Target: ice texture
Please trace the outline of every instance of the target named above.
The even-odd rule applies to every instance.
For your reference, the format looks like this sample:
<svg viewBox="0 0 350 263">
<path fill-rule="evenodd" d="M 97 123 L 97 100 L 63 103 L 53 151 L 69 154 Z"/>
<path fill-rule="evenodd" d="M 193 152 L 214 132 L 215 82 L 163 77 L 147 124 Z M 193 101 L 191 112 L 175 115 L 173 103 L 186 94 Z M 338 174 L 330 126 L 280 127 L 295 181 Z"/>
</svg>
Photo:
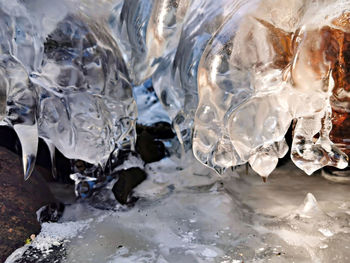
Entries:
<svg viewBox="0 0 350 263">
<path fill-rule="evenodd" d="M 0 79 L 1 85 L 1 104 L 0 115 L 6 125 L 13 126 L 18 135 L 22 145 L 25 178 L 28 178 L 34 166 L 39 136 L 48 144 L 51 154 L 57 147 L 67 158 L 80 159 L 91 163 L 104 165 L 111 152 L 120 144 L 125 142 L 134 143 L 134 124 L 137 114 L 136 104 L 133 97 L 127 69 L 116 42 L 109 31 L 108 22 L 104 14 L 110 10 L 108 3 L 103 6 L 87 2 L 73 1 L 8 1 L 4 0 L 0 2 L 1 19 Z"/>
<path fill-rule="evenodd" d="M 252 168 L 263 177 L 267 177 L 277 165 L 278 159 L 284 156 L 288 149 L 284 137 L 292 121 L 296 120 L 291 156 L 295 164 L 309 174 L 327 165 L 342 168 L 347 167 L 348 157 L 328 138 L 332 127 L 332 115 L 331 100 L 336 82 L 332 73 L 339 50 L 335 50 L 330 42 L 338 40 L 331 34 L 336 29 L 332 22 L 338 21 L 347 9 L 343 6 L 337 13 L 323 12 L 333 8 L 338 8 L 342 1 L 293 1 L 292 6 L 286 1 L 244 1 L 225 21 L 209 42 L 201 58 L 198 70 L 198 90 L 199 102 L 195 116 L 193 143 L 194 155 L 205 164 L 221 172 L 227 168 L 249 162 Z M 340 30 L 346 31 L 346 25 L 340 24 Z"/>
<path fill-rule="evenodd" d="M 136 104 L 133 98 L 132 86 L 142 85 L 151 78 L 156 93 L 170 118 L 183 150 L 193 149 L 194 155 L 203 163 L 221 173 L 229 167 L 247 163 L 265 179 L 288 151 L 284 137 L 290 125 L 294 122 L 291 157 L 297 166 L 309 174 L 325 166 L 347 167 L 348 157 L 332 140 L 332 122 L 340 113 L 347 117 L 349 98 L 347 84 L 349 21 L 349 1 L 341 0 L 284 0 L 276 2 L 271 0 L 114 0 L 95 1 L 67 0 L 57 2 L 52 0 L 14 1 L 1 0 L 0 63 L 0 117 L 3 123 L 14 127 L 22 143 L 25 178 L 29 176 L 35 160 L 39 136 L 46 141 L 52 154 L 56 146 L 66 157 L 103 165 L 112 151 L 126 143 L 133 145 L 135 136 L 134 125 L 137 118 Z"/>
<path fill-rule="evenodd" d="M 130 71 L 134 83 L 140 83 L 152 76 L 154 88 L 173 122 L 173 127 L 185 149 L 190 149 L 193 138 L 193 154 L 203 163 L 221 173 L 227 168 L 248 162 L 263 178 L 268 176 L 288 150 L 284 137 L 293 120 L 295 125 L 291 156 L 296 165 L 309 174 L 324 166 L 347 167 L 348 157 L 328 138 L 332 128 L 332 117 L 334 106 L 347 111 L 346 74 L 340 70 L 347 67 L 346 61 L 339 67 L 342 58 L 346 59 L 343 44 L 348 28 L 347 15 L 349 10 L 347 1 L 280 1 L 276 3 L 270 0 L 192 1 L 139 1 L 120 2 L 114 9 L 110 22 Z"/>
<path fill-rule="evenodd" d="M 91 163 L 96 163 L 105 160 L 114 149 L 116 144 L 127 136 L 131 131 L 136 114 L 136 105 L 133 99 L 131 86 L 128 80 L 127 71 L 116 44 L 109 34 L 104 31 L 105 26 L 101 26 L 95 21 L 90 21 L 76 15 L 68 15 L 57 24 L 56 28 L 47 38 L 45 44 L 45 54 L 41 72 L 32 76 L 33 83 L 37 84 L 41 94 L 39 124 L 40 136 L 49 140 L 68 158 L 78 158 Z"/>
</svg>

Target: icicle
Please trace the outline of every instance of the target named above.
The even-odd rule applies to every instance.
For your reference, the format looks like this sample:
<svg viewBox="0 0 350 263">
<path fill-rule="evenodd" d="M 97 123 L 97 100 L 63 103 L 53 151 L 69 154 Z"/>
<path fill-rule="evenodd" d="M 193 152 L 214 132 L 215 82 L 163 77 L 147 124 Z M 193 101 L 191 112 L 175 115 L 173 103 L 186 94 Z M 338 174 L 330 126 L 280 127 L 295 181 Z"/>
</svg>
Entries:
<svg viewBox="0 0 350 263">
<path fill-rule="evenodd" d="M 329 138 L 329 134 L 332 128 L 331 115 L 331 107 L 328 103 L 324 112 L 314 116 L 306 118 L 306 117 L 298 119 L 295 129 L 293 142 L 291 152 L 291 158 L 296 165 L 310 175 L 317 170 L 325 166 L 333 166 L 339 169 L 345 169 L 348 165 L 348 156 L 333 144 Z M 319 134 L 320 138 L 315 139 L 316 134 Z"/>
<path fill-rule="evenodd" d="M 38 145 L 38 132 L 37 125 L 35 124 L 31 126 L 20 124 L 13 125 L 16 132 L 18 136 L 21 143 L 22 149 L 22 158 L 24 173 L 24 179 L 27 180 L 30 176 L 34 168 L 37 153 Z"/>
<path fill-rule="evenodd" d="M 57 176 L 56 162 L 55 157 L 55 145 L 48 140 L 46 139 L 44 139 L 45 142 L 50 152 L 51 166 L 51 170 L 53 178 L 55 178 L 56 180 Z"/>
<path fill-rule="evenodd" d="M 254 155 L 249 159 L 249 163 L 254 171 L 257 172 L 266 182 L 266 179 L 275 168 L 277 165 L 278 161 L 278 157 L 276 157 L 272 151 L 268 151 L 266 152 L 259 152 Z"/>
<path fill-rule="evenodd" d="M 288 151 L 288 147 L 284 139 L 278 142 L 275 142 L 269 146 L 263 147 L 257 150 L 255 154 L 250 157 L 249 162 L 253 170 L 259 174 L 264 182 L 266 182 L 267 178 L 276 167 L 278 163 L 278 158 L 283 158 Z"/>
</svg>

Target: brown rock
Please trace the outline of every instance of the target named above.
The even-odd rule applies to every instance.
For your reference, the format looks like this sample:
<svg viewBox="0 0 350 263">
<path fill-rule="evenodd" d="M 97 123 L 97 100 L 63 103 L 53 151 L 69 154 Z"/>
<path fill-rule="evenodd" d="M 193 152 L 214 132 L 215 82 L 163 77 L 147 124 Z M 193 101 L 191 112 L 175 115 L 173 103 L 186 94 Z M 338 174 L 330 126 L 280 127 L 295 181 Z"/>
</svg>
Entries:
<svg viewBox="0 0 350 263">
<path fill-rule="evenodd" d="M 26 240 L 32 234 L 38 234 L 40 231 L 40 225 L 37 219 L 36 211 L 43 206 L 50 204 L 57 203 L 47 184 L 38 171 L 35 170 L 29 180 L 24 181 L 23 174 L 22 163 L 19 157 L 15 154 L 0 146 L 0 262 L 4 262 L 7 257 L 16 249 L 24 245 Z"/>
</svg>

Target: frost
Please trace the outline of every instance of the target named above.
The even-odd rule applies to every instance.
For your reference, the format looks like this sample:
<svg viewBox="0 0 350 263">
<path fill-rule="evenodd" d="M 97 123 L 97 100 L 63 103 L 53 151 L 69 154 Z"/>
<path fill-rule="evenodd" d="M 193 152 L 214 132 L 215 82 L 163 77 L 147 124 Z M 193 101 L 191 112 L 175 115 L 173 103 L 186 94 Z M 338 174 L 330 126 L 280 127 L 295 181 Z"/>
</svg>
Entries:
<svg viewBox="0 0 350 263">
<path fill-rule="evenodd" d="M 41 226 L 42 228 L 40 233 L 31 244 L 34 247 L 43 251 L 50 249 L 50 247 L 54 245 L 56 246 L 67 240 L 71 239 L 76 236 L 88 226 L 91 219 L 86 221 L 76 222 L 52 223 L 43 223 Z"/>
<path fill-rule="evenodd" d="M 59 246 L 78 236 L 77 235 L 81 232 L 88 227 L 91 220 L 87 220 L 83 221 L 72 222 L 52 223 L 43 223 L 41 226 L 41 231 L 39 235 L 35 237 L 31 244 L 20 248 L 15 251 L 7 258 L 6 263 L 13 263 L 20 259 L 24 253 L 29 247 L 39 250 L 43 255 L 47 255 L 52 252 L 51 248 L 54 246 Z"/>
</svg>

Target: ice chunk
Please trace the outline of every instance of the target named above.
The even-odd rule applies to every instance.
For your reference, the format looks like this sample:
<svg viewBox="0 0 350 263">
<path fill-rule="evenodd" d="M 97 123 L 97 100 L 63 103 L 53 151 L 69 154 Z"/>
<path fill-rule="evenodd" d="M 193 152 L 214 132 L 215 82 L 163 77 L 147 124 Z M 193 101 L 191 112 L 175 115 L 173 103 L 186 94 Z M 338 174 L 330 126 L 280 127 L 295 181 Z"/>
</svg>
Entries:
<svg viewBox="0 0 350 263">
<path fill-rule="evenodd" d="M 180 28 L 187 10 L 187 7 L 191 1 L 185 0 L 180 1 L 164 0 L 132 0 L 128 1 L 118 2 L 113 11 L 109 19 L 110 24 L 113 33 L 120 47 L 130 71 L 131 76 L 135 84 L 140 84 L 153 74 L 162 58 L 175 46 L 178 41 L 178 36 Z"/>
<path fill-rule="evenodd" d="M 242 5 L 244 1 L 209 0 L 200 0 L 198 1 L 188 1 L 186 14 L 173 49 L 166 55 L 160 63 L 153 77 L 154 87 L 165 108 L 173 122 L 177 135 L 182 143 L 185 144 L 187 149 L 191 147 L 193 121 L 195 112 L 198 105 L 197 77 L 199 61 L 207 44 L 216 31 L 222 24 L 225 19 L 230 16 L 232 12 Z"/>
<path fill-rule="evenodd" d="M 43 97 L 40 103 L 39 130 L 41 137 L 49 139 L 63 154 L 70 158 L 78 158 L 93 163 L 105 161 L 113 150 L 116 144 L 126 138 L 133 128 L 134 119 L 136 115 L 135 103 L 132 97 L 131 87 L 127 78 L 127 72 L 117 47 L 112 38 L 102 28 L 97 29 L 97 25 L 87 25 L 91 23 L 75 15 L 69 15 L 57 24 L 57 28 L 50 34 L 45 43 L 45 55 L 41 73 L 32 77 L 32 81 L 36 84 L 39 91 Z"/>
<path fill-rule="evenodd" d="M 189 150 L 192 138 L 195 157 L 222 174 L 227 167 L 249 162 L 255 171 L 265 177 L 275 168 L 278 159 L 286 153 L 286 147 L 280 152 L 272 150 L 277 144 L 284 145 L 283 138 L 293 119 L 298 119 L 292 151 L 292 157 L 296 164 L 309 174 L 326 165 L 332 165 L 343 169 L 347 164 L 347 156 L 338 149 L 328 138 L 331 131 L 330 108 L 334 108 L 333 97 L 338 98 L 337 103 L 341 101 L 333 91 L 339 89 L 344 78 L 339 78 L 334 72 L 337 67 L 337 54 L 343 52 L 333 43 L 341 41 L 336 35 L 347 30 L 344 18 L 340 18 L 346 7 L 342 1 L 318 1 L 316 5 L 311 1 L 281 1 L 277 4 L 270 0 L 230 1 L 184 1 L 174 2 L 163 0 L 146 1 L 136 0 L 117 4 L 110 18 L 110 25 L 121 49 L 135 83 L 141 82 L 152 75 L 155 90 L 173 122 L 174 128 L 181 143 Z M 305 123 L 314 118 L 313 127 Z M 314 137 L 319 132 L 320 138 L 315 142 Z M 194 133 L 191 128 L 195 119 Z"/>
<path fill-rule="evenodd" d="M 332 73 L 336 66 L 334 61 L 340 51 L 329 48 L 331 41 L 338 41 L 332 34 L 337 29 L 328 27 L 329 16 L 321 17 L 312 12 L 326 8 L 322 3 L 318 6 L 295 2 L 291 14 L 286 17 L 289 22 L 281 21 L 279 15 L 271 16 L 278 9 L 283 13 L 284 1 L 276 5 L 269 1 L 250 1 L 236 9 L 216 33 L 206 47 L 198 69 L 198 88 L 199 102 L 195 117 L 193 146 L 195 157 L 216 170 L 222 171 L 230 166 L 238 165 L 249 161 L 255 171 L 265 177 L 269 175 L 277 164 L 277 160 L 285 154 L 286 150 L 279 152 L 271 150 L 275 144 L 284 144 L 283 139 L 293 119 L 297 119 L 292 150 L 292 158 L 296 165 L 309 174 L 327 165 L 343 168 L 347 167 L 348 157 L 328 138 L 332 128 L 331 114 L 331 97 L 338 85 Z M 315 25 L 315 21 L 306 15 L 313 15 L 315 20 L 320 19 L 321 24 Z M 302 8 L 305 15 L 295 13 Z M 219 153 L 222 158 L 219 162 L 216 157 Z M 272 12 L 260 12 L 264 9 Z M 225 154 L 222 154 L 224 144 Z"/>
<path fill-rule="evenodd" d="M 180 0 L 112 0 L 96 2 L 91 0 L 33 1 L 10 1 L 0 0 L 0 120 L 10 126 L 25 125 L 31 132 L 31 139 L 36 133 L 69 158 L 78 158 L 91 163 L 103 165 L 116 146 L 134 143 L 135 135 L 134 126 L 137 116 L 136 104 L 132 96 L 132 86 L 151 78 L 155 91 L 168 114 L 184 151 L 191 149 L 192 138 L 194 155 L 203 163 L 222 174 L 227 168 L 248 162 L 256 172 L 265 178 L 272 172 L 278 161 L 287 151 L 284 137 L 292 121 L 296 122 L 291 154 L 295 164 L 309 174 L 327 165 L 343 168 L 348 165 L 347 145 L 341 128 L 347 125 L 349 102 L 347 61 L 349 32 L 349 10 L 347 1 L 313 0 L 302 1 L 242 0 Z M 17 127 L 24 149 L 25 170 L 30 174 L 28 163 L 33 162 L 36 149 L 36 140 L 27 141 Z"/>
<path fill-rule="evenodd" d="M 106 20 L 98 16 L 110 11 L 106 3 L 106 11 L 99 5 L 94 6 L 86 4 L 80 6 L 74 1 L 64 1 L 57 3 L 50 1 L 40 4 L 40 0 L 30 2 L 0 1 L 1 22 L 0 41 L 0 117 L 4 123 L 14 127 L 22 144 L 25 177 L 28 178 L 34 166 L 38 136 L 49 143 L 52 152 L 55 146 L 67 157 L 81 159 L 91 163 L 99 163 L 103 165 L 111 152 L 123 142 L 134 144 L 134 124 L 137 113 L 127 70 L 118 47 L 109 31 Z M 88 18 L 87 14 L 91 14 L 94 7 L 96 12 Z"/>
<path fill-rule="evenodd" d="M 14 128 L 19 138 L 22 145 L 23 164 L 25 180 L 28 179 L 34 167 L 37 149 L 38 139 L 38 134 L 36 110 L 37 105 L 35 89 L 29 80 L 29 76 L 28 72 L 32 70 L 37 70 L 42 60 L 43 48 L 41 40 L 40 33 L 36 33 L 37 28 L 37 24 L 31 20 L 26 8 L 17 1 L 0 1 L 0 11 L 1 15 L 0 22 L 1 27 L 0 32 L 0 92 L 1 96 L 0 103 L 0 120 Z"/>
<path fill-rule="evenodd" d="M 310 218 L 318 215 L 319 216 L 326 216 L 325 214 L 320 208 L 318 204 L 316 199 L 313 194 L 309 193 L 308 193 L 305 198 L 303 204 L 299 207 L 298 212 L 298 214 L 302 217 Z"/>
</svg>

